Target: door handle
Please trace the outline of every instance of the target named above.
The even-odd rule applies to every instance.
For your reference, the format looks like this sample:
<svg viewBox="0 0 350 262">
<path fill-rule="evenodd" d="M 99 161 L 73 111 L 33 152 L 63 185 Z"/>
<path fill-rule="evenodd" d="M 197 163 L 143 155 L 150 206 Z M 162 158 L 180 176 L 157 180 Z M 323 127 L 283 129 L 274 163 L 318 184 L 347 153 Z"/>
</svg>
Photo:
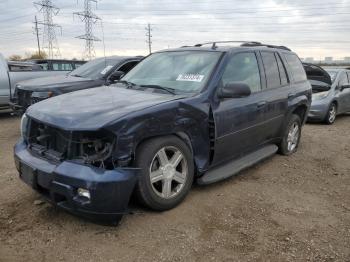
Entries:
<svg viewBox="0 0 350 262">
<path fill-rule="evenodd" d="M 262 108 L 262 107 L 266 106 L 267 102 L 266 104 L 266 101 L 261 101 L 263 102 L 259 102 L 257 105 L 258 108 Z"/>
</svg>

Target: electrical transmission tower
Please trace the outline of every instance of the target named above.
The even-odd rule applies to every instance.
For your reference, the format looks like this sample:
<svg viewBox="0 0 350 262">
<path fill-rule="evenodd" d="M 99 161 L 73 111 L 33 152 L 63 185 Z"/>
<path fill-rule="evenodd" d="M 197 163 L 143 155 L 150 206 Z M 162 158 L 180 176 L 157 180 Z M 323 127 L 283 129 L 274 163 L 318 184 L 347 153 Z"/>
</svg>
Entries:
<svg viewBox="0 0 350 262">
<path fill-rule="evenodd" d="M 34 2 L 34 4 L 43 15 L 44 21 L 40 22 L 37 22 L 36 25 L 39 24 L 44 26 L 43 37 L 44 49 L 46 49 L 48 57 L 52 59 L 52 58 L 61 56 L 60 51 L 58 45 L 56 34 L 56 29 L 58 28 L 62 28 L 58 25 L 53 23 L 53 17 L 57 15 L 60 9 L 53 5 L 51 0 L 40 0 L 42 1 Z"/>
<path fill-rule="evenodd" d="M 102 20 L 98 16 L 93 13 L 91 9 L 91 2 L 95 2 L 97 6 L 97 0 L 84 0 L 84 11 L 82 12 L 77 12 L 73 14 L 78 15 L 85 24 L 85 34 L 80 36 L 77 36 L 77 38 L 85 40 L 86 45 L 85 46 L 85 51 L 83 55 L 83 57 L 88 59 L 90 60 L 95 57 L 94 42 L 97 41 L 101 41 L 100 39 L 94 36 L 92 31 L 93 27 L 93 23 L 94 25 L 98 20 Z"/>
<path fill-rule="evenodd" d="M 151 30 L 152 32 L 151 26 L 149 23 L 145 29 L 146 31 L 146 36 L 147 38 L 146 43 L 148 44 L 149 50 L 150 55 L 152 51 L 152 43 L 151 39 L 152 37 Z"/>
</svg>

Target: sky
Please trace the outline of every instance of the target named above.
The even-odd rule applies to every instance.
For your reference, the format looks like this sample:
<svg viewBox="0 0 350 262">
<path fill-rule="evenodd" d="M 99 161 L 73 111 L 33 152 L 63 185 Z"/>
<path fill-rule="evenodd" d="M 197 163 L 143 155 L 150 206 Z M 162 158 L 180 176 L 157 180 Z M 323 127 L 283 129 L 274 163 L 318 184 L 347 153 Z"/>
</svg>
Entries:
<svg viewBox="0 0 350 262">
<path fill-rule="evenodd" d="M 152 30 L 152 47 L 153 51 L 212 41 L 236 40 L 243 41 L 256 41 L 271 44 L 288 46 L 302 58 L 311 57 L 320 60 L 330 56 L 339 59 L 350 56 L 350 0 L 263 0 L 248 0 L 244 1 L 232 0 L 146 0 L 142 1 L 122 0 L 98 0 L 96 4 L 92 2 L 92 11 L 102 19 L 93 24 L 93 34 L 100 39 L 105 41 L 94 42 L 96 56 L 111 55 L 148 55 L 148 46 L 146 42 L 146 32 L 145 28 L 150 22 Z M 43 16 L 30 0 L 0 0 L 0 52 L 7 57 L 14 54 L 24 55 L 25 53 L 38 51 L 33 21 L 36 14 L 39 22 L 43 20 Z M 85 41 L 75 37 L 85 34 L 84 23 L 73 13 L 83 11 L 84 0 L 51 0 L 61 10 L 53 17 L 53 21 L 61 27 L 56 30 L 57 43 L 61 54 L 61 58 L 82 58 L 85 47 Z M 40 25 L 40 43 L 43 48 L 47 46 L 43 33 L 44 27 Z"/>
</svg>

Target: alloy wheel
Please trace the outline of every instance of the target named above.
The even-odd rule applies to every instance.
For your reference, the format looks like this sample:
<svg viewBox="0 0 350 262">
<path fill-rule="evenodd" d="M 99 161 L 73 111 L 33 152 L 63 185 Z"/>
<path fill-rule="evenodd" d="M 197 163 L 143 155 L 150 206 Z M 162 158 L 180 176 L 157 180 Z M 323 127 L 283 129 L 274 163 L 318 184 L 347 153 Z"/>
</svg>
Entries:
<svg viewBox="0 0 350 262">
<path fill-rule="evenodd" d="M 287 148 L 289 152 L 292 152 L 297 147 L 300 134 L 300 129 L 298 123 L 294 122 L 290 128 L 289 133 L 288 131 L 287 144 Z"/>
<path fill-rule="evenodd" d="M 149 169 L 150 179 L 153 191 L 160 197 L 164 199 L 169 199 L 174 197 L 178 195 L 182 190 L 186 182 L 188 174 L 188 167 L 186 159 L 183 154 L 178 148 L 172 146 L 168 146 L 160 149 L 154 156 Z"/>
<path fill-rule="evenodd" d="M 333 104 L 330 109 L 328 119 L 329 123 L 333 123 L 335 121 L 336 117 L 336 106 Z"/>
</svg>

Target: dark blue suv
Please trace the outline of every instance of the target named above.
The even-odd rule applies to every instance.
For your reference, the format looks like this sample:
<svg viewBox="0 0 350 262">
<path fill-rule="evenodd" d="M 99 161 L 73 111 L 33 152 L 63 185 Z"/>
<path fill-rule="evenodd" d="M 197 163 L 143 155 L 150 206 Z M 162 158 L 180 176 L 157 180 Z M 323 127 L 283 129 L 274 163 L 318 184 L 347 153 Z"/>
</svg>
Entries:
<svg viewBox="0 0 350 262">
<path fill-rule="evenodd" d="M 311 100 L 311 88 L 302 65 L 297 55 L 285 47 L 266 45 L 256 42 L 245 42 L 236 47 L 222 46 L 220 42 L 157 52 L 150 55 L 114 85 L 80 91 L 52 98 L 29 107 L 21 122 L 22 137 L 15 147 L 15 160 L 21 179 L 43 195 L 51 202 L 73 213 L 106 221 L 118 221 L 127 209 L 130 196 L 134 193 L 143 204 L 152 209 L 161 211 L 173 208 L 186 197 L 195 179 L 199 184 L 209 184 L 229 177 L 278 152 L 288 156 L 296 151 L 300 140 L 301 130 L 309 111 Z"/>
</svg>

